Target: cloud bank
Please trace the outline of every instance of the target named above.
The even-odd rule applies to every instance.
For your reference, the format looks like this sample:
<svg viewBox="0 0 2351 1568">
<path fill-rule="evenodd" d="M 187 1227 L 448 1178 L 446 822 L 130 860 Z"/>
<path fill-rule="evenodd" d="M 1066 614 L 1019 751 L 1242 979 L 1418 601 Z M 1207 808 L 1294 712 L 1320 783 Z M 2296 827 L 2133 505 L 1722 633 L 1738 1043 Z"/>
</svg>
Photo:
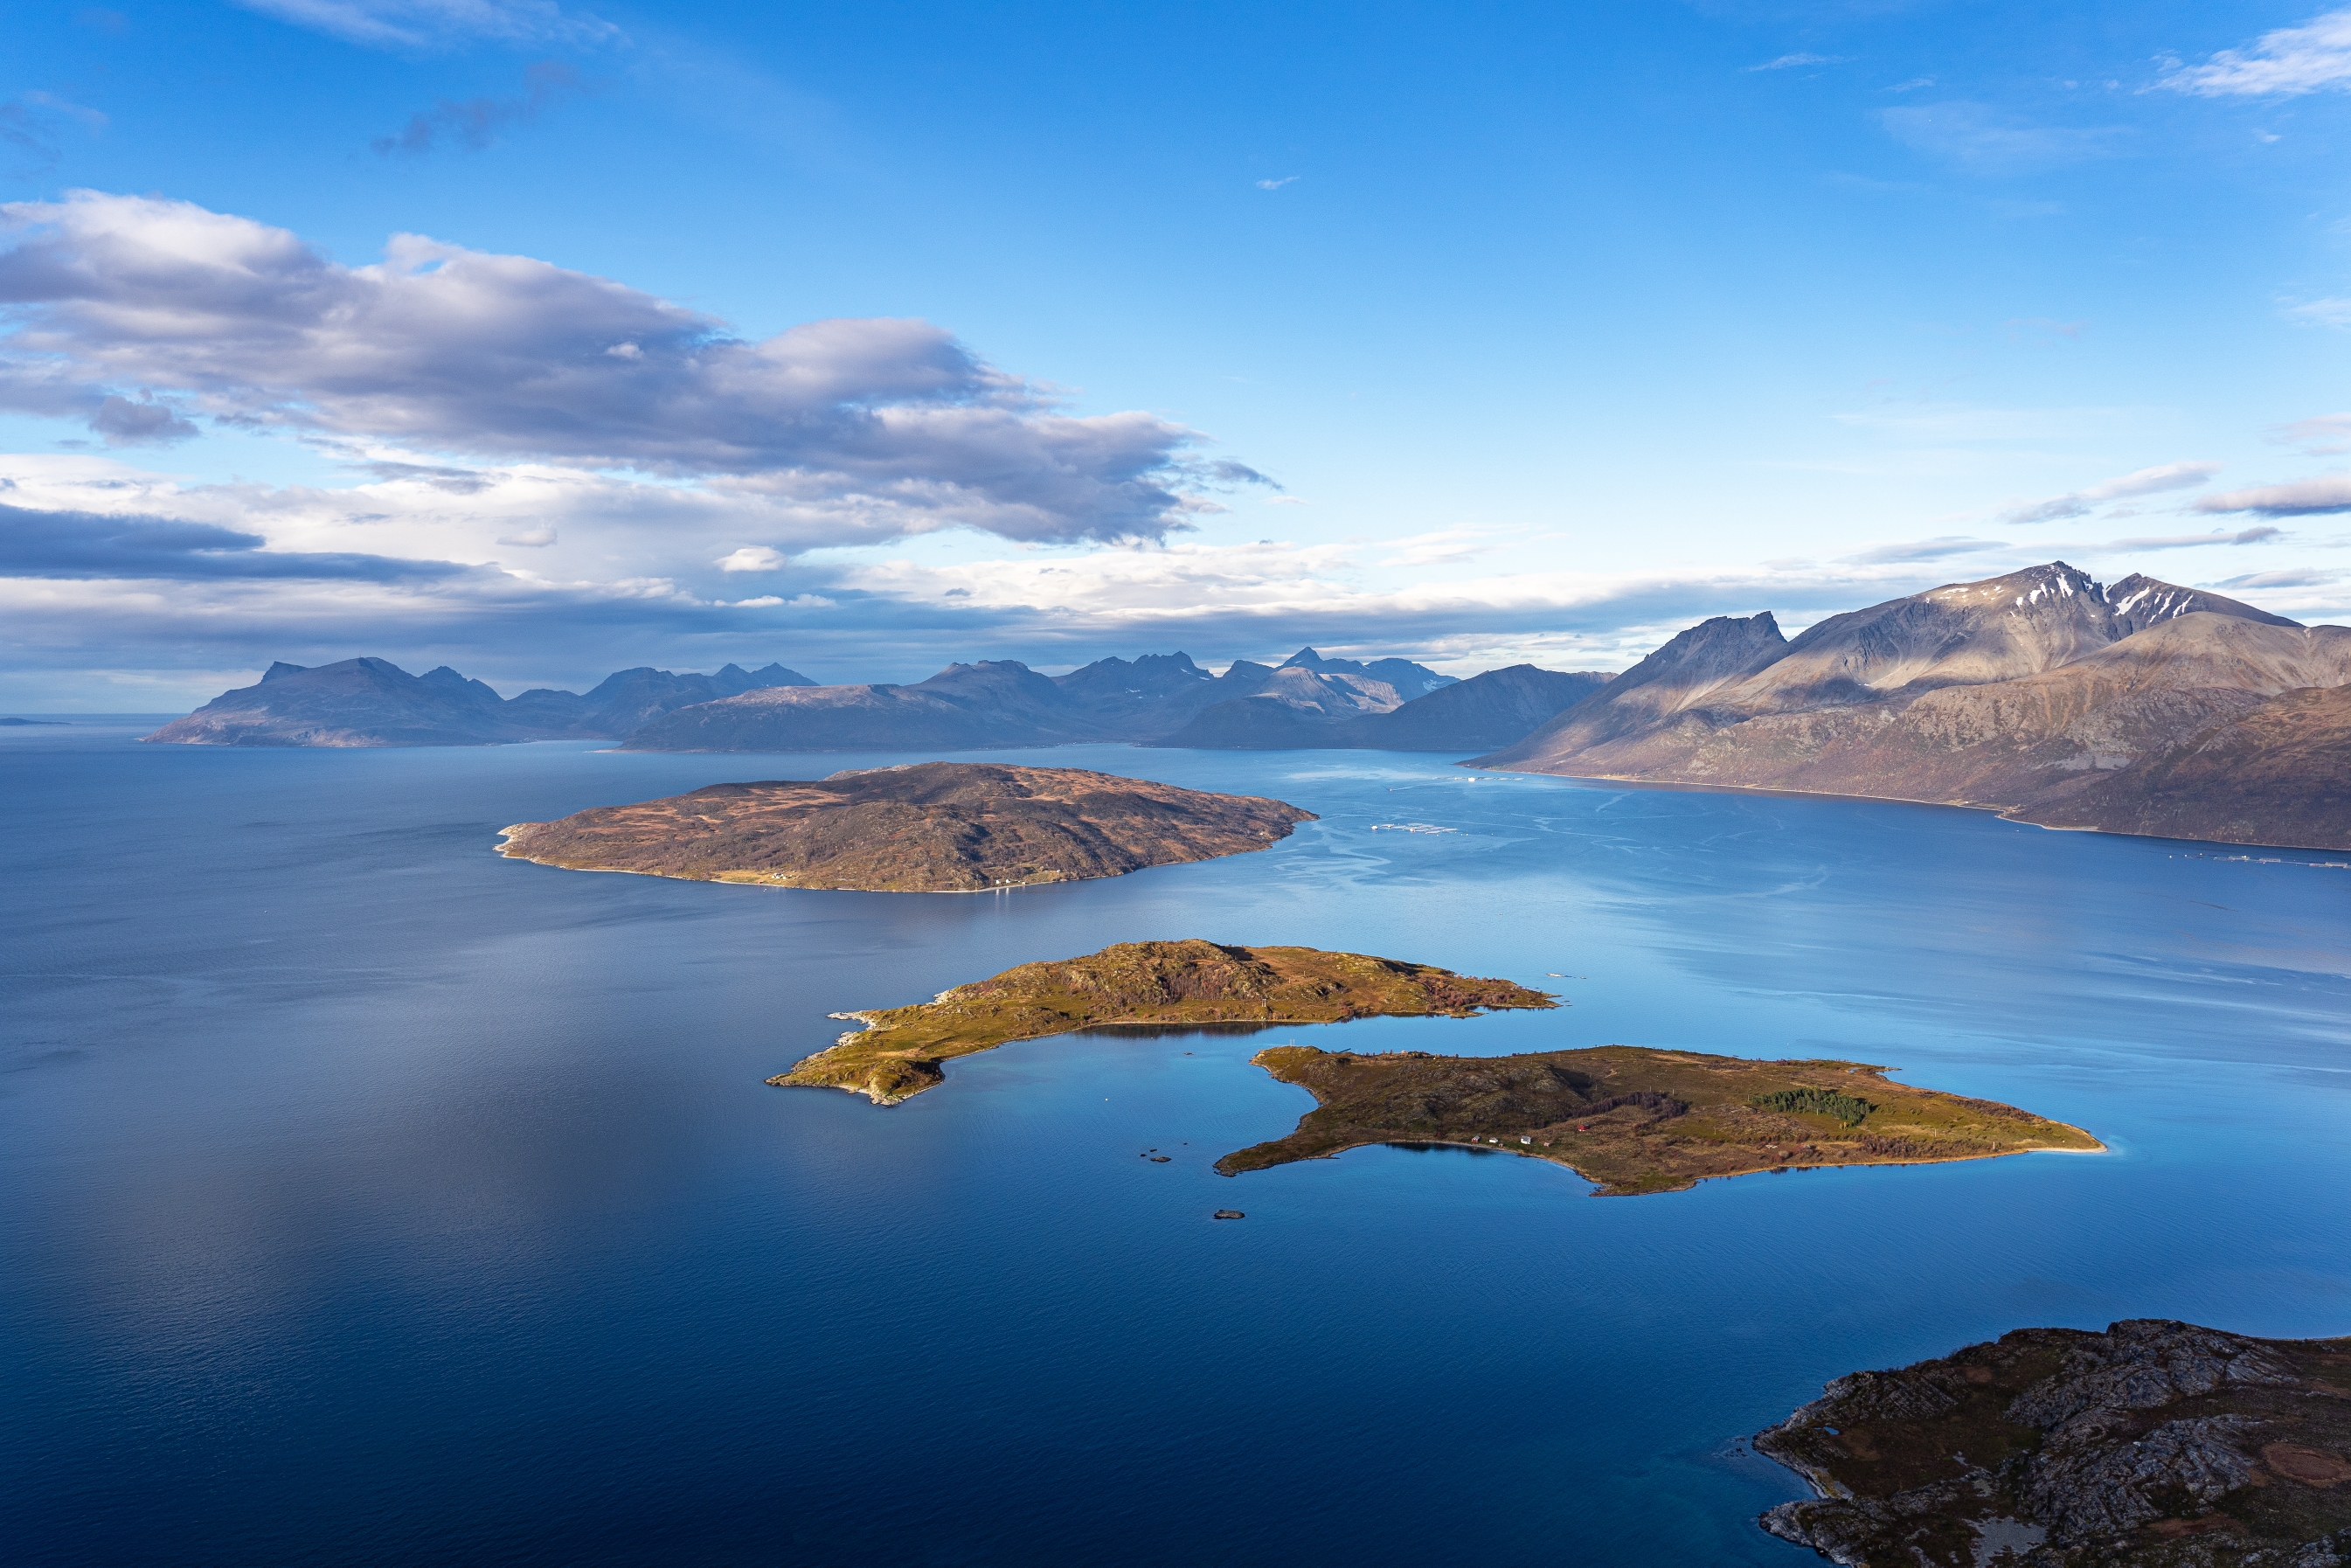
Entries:
<svg viewBox="0 0 2351 1568">
<path fill-rule="evenodd" d="M 2173 65 L 2158 80 L 2159 87 L 2200 96 L 2300 96 L 2323 89 L 2351 88 L 2351 8 L 2324 14 L 2296 26 L 2277 29 L 2263 35 L 2249 50 L 2221 50 L 2199 66 Z"/>
<path fill-rule="evenodd" d="M 2247 513 L 2269 517 L 2292 517 L 2351 512 L 2351 474 L 2336 473 L 2294 482 L 2239 489 L 2199 499 L 2193 509 L 2206 514 Z"/>
<path fill-rule="evenodd" d="M 1196 433 L 1147 413 L 1073 416 L 1030 383 L 983 363 L 943 329 L 912 319 L 810 322 L 754 342 L 730 334 L 719 320 L 615 282 L 521 256 L 488 255 L 409 234 L 392 236 L 381 265 L 342 267 L 284 230 L 180 202 L 79 191 L 61 202 L 0 204 L 13 243 L 0 256 L 0 408 L 83 420 L 112 446 L 186 439 L 199 416 L 228 426 L 382 444 L 479 460 L 556 462 L 583 469 L 713 481 L 839 517 L 845 537 L 915 533 L 959 524 L 1024 540 L 1161 538 L 1206 505 L 1207 488 L 1267 481 L 1242 465 L 1199 460 Z"/>
<path fill-rule="evenodd" d="M 517 45 L 556 43 L 583 46 L 623 44 L 627 37 L 615 26 L 586 14 L 568 14 L 550 0 L 236 0 L 246 8 L 302 27 L 366 47 L 416 53 L 475 40 Z"/>
<path fill-rule="evenodd" d="M 2180 462 L 2137 470 L 2078 490 L 2017 507 L 2002 514 L 2002 520 L 2013 525 L 2029 525 L 2081 517 L 2105 502 L 2196 487 L 2207 482 L 2222 465 L 2208 462 Z"/>
</svg>

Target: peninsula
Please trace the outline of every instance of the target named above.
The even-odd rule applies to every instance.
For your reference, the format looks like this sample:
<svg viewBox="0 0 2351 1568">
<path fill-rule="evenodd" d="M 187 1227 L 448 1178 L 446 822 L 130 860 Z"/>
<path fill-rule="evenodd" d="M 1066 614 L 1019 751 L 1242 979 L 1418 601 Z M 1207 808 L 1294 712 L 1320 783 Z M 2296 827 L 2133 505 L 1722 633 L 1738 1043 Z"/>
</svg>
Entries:
<svg viewBox="0 0 2351 1568">
<path fill-rule="evenodd" d="M 554 866 L 799 888 L 926 893 L 965 893 L 1114 876 L 1152 866 L 1201 861 L 1267 848 L 1315 814 L 1275 800 L 1199 791 L 1081 769 L 934 762 L 843 773 L 815 780 L 720 784 L 667 799 L 580 811 L 555 821 L 507 827 L 504 855 Z"/>
<path fill-rule="evenodd" d="M 2037 1150 L 2096 1151 L 2104 1145 L 2082 1130 L 2002 1104 L 1889 1082 L 1883 1067 L 1840 1061 L 1761 1061 L 1619 1045 L 1491 1058 L 1447 1057 L 1418 1051 L 1369 1054 L 1286 1045 L 1259 1051 L 1253 1060 L 1279 1080 L 1305 1087 L 1321 1102 L 1290 1135 L 1225 1155 L 1216 1168 L 1234 1175 L 1373 1144 L 1470 1145 L 1552 1161 L 1597 1184 L 1597 1196 L 1630 1196 L 1685 1189 L 1706 1178 L 1836 1166 L 1944 1163 Z"/>
<path fill-rule="evenodd" d="M 2116 1322 L 2103 1333 L 2028 1328 L 1899 1370 L 1854 1373 L 1829 1383 L 1823 1396 L 1754 1439 L 1755 1449 L 1799 1472 L 1821 1496 L 1772 1508 L 1761 1520 L 1765 1531 L 1841 1563 L 1968 1568 L 1996 1562 L 2023 1568 L 2205 1568 L 2261 1563 L 2285 1568 L 2341 1568 L 2351 1562 L 2351 1340 L 2261 1340 L 2168 1320 Z"/>
<path fill-rule="evenodd" d="M 1279 1025 L 1332 1022 L 1375 1016 L 1468 1016 L 1492 1009 L 1552 1009 L 1553 998 L 1505 980 L 1461 977 L 1445 969 L 1368 956 L 1289 946 L 1246 947 L 1190 939 L 1115 945 L 1082 957 L 1024 965 L 942 993 L 931 1003 L 833 1016 L 861 1020 L 865 1027 L 768 1082 L 775 1085 L 837 1088 L 867 1094 L 876 1104 L 894 1104 L 941 1082 L 943 1061 L 1010 1042 L 1108 1026 Z"/>
</svg>

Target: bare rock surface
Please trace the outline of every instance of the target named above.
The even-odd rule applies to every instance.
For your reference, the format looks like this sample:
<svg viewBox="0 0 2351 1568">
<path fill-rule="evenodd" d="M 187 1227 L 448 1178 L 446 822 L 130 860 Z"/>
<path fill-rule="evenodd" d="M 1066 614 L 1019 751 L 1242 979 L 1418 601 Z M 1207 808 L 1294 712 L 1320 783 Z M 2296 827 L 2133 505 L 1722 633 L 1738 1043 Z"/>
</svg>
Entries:
<svg viewBox="0 0 2351 1568">
<path fill-rule="evenodd" d="M 1900 1370 L 1849 1374 L 1754 1443 L 1757 1450 L 1802 1474 L 1820 1496 L 1775 1507 L 1761 1517 L 1766 1531 L 1841 1563 L 1946 1568 L 2341 1568 L 2351 1557 L 2351 1340 L 2270 1341 L 2162 1320 L 2129 1320 L 2099 1333 L 2031 1328 Z"/>
</svg>

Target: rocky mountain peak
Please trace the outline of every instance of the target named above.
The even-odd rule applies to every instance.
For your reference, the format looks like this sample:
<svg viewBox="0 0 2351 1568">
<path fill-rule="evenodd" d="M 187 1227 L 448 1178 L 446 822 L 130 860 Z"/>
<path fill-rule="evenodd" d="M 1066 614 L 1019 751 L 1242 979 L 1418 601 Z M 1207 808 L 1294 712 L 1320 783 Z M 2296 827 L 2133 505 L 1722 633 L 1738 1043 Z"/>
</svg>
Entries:
<svg viewBox="0 0 2351 1568">
<path fill-rule="evenodd" d="M 2105 588 L 2088 574 L 2061 560 L 1974 582 L 1945 585 L 1917 596 L 1928 601 L 1954 607 L 2024 610 L 2045 604 L 2052 608 L 2065 607 L 2094 614 L 2108 610 Z"/>
<path fill-rule="evenodd" d="M 2135 573 L 2110 586 L 2106 596 L 2124 636 L 2180 616 L 2201 612 L 2214 612 L 2270 625 L 2294 627 L 2302 623 L 2207 591 L 2187 588 Z"/>
</svg>

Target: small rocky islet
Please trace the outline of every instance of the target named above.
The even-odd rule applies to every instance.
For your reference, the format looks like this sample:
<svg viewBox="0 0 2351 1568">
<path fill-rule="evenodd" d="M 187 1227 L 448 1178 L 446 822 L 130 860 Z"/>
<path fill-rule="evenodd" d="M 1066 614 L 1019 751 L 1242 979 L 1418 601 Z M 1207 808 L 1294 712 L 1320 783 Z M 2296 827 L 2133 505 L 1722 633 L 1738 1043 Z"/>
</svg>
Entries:
<svg viewBox="0 0 2351 1568">
<path fill-rule="evenodd" d="M 1819 1496 L 1774 1507 L 1761 1521 L 1770 1533 L 1857 1568 L 2343 1568 L 2351 1563 L 2351 1339 L 2264 1340 L 2172 1321 L 2134 1319 L 2099 1332 L 2032 1327 L 1897 1370 L 1855 1372 L 1831 1382 L 1821 1397 L 1754 1439 L 1755 1449 L 1803 1475 Z"/>
<path fill-rule="evenodd" d="M 1115 876 L 1154 866 L 1202 861 L 1266 849 L 1316 816 L 1280 800 L 1196 790 L 1082 769 L 940 762 L 836 773 L 824 779 L 718 784 L 671 798 L 582 810 L 551 822 L 519 822 L 505 829 L 501 854 L 550 866 L 789 888 L 905 893 L 973 893 Z"/>
</svg>

